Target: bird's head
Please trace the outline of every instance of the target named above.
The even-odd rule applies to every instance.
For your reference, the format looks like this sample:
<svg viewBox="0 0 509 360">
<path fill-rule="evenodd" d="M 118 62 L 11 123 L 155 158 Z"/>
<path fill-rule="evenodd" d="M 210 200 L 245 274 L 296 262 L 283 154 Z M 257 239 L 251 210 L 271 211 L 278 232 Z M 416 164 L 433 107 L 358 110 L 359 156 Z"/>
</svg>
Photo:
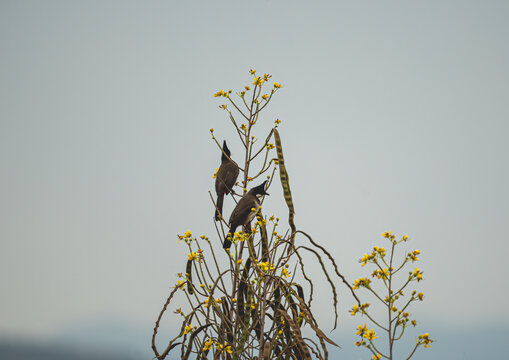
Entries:
<svg viewBox="0 0 509 360">
<path fill-rule="evenodd" d="M 267 181 L 267 180 L 261 184 L 251 189 L 251 191 L 254 195 L 258 195 L 262 196 L 265 195 L 269 195 L 266 191 L 265 193 L 265 188 Z"/>
</svg>

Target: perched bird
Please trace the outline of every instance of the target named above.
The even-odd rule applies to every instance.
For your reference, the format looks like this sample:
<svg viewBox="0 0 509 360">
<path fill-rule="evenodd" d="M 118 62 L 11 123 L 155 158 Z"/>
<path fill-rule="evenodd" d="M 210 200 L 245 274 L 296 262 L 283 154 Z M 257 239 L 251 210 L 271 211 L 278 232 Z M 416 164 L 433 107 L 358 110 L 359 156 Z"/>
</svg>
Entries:
<svg viewBox="0 0 509 360">
<path fill-rule="evenodd" d="M 243 225 L 248 225 L 255 216 L 261 204 L 261 198 L 265 195 L 270 195 L 264 191 L 267 180 L 260 185 L 253 188 L 243 196 L 237 204 L 232 213 L 229 220 L 229 233 L 233 238 L 233 235 L 238 226 Z M 230 248 L 231 242 L 227 236 L 224 241 L 223 246 L 224 249 Z"/>
<path fill-rule="evenodd" d="M 224 195 L 230 193 L 237 179 L 239 173 L 239 169 L 237 164 L 230 158 L 231 153 L 226 144 L 226 141 L 224 141 L 223 146 L 223 150 L 221 158 L 221 164 L 216 175 L 215 190 L 216 188 L 217 199 L 216 204 L 217 208 L 215 214 L 215 219 L 217 222 L 220 218 L 220 214 L 222 214 Z"/>
</svg>

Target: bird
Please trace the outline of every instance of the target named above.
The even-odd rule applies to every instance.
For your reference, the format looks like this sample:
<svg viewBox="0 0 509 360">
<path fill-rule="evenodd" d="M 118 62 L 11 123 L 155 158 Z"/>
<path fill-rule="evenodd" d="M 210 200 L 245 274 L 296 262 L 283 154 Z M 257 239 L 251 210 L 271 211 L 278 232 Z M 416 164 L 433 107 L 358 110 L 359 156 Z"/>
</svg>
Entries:
<svg viewBox="0 0 509 360">
<path fill-rule="evenodd" d="M 233 235 L 238 226 L 242 225 L 247 226 L 255 216 L 261 205 L 261 198 L 265 195 L 270 195 L 265 190 L 266 180 L 261 184 L 249 190 L 239 201 L 232 212 L 229 221 L 229 233 L 226 237 L 223 244 L 223 248 L 226 249 L 230 248 L 231 244 L 231 239 L 227 238 Z"/>
<path fill-rule="evenodd" d="M 239 168 L 237 164 L 231 159 L 231 153 L 227 146 L 226 141 L 223 141 L 223 149 L 221 157 L 221 164 L 217 172 L 216 176 L 215 187 L 217 196 L 215 216 L 215 220 L 218 221 L 222 215 L 222 211 L 223 205 L 224 195 L 232 192 L 232 189 L 236 181 L 239 174 Z"/>
</svg>

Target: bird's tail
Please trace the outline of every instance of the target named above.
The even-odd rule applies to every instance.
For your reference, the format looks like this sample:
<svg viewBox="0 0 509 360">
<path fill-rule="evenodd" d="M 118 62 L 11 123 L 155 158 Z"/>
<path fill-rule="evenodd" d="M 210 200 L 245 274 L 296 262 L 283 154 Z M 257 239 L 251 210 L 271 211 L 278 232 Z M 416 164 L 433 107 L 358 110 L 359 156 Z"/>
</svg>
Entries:
<svg viewBox="0 0 509 360">
<path fill-rule="evenodd" d="M 215 212 L 215 219 L 217 222 L 220 218 L 220 213 L 222 216 L 223 202 L 224 198 L 224 194 L 219 194 L 217 197 L 217 199 L 216 204 L 217 208 Z"/>
</svg>

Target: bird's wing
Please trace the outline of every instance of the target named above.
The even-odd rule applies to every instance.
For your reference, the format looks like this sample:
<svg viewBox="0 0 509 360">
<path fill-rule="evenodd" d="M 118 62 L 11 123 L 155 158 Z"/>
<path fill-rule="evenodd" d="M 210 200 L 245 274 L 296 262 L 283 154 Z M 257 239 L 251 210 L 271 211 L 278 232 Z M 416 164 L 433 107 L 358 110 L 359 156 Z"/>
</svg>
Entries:
<svg viewBox="0 0 509 360">
<path fill-rule="evenodd" d="M 224 177 L 225 185 L 228 191 L 231 191 L 237 179 L 239 174 L 239 170 L 236 164 L 230 162 L 226 168 L 225 166 L 225 173 Z"/>
<path fill-rule="evenodd" d="M 255 200 L 250 197 L 244 196 L 238 203 L 232 212 L 230 218 L 229 223 L 234 226 L 243 225 L 248 217 L 252 210 L 251 209 L 256 207 Z"/>
</svg>

